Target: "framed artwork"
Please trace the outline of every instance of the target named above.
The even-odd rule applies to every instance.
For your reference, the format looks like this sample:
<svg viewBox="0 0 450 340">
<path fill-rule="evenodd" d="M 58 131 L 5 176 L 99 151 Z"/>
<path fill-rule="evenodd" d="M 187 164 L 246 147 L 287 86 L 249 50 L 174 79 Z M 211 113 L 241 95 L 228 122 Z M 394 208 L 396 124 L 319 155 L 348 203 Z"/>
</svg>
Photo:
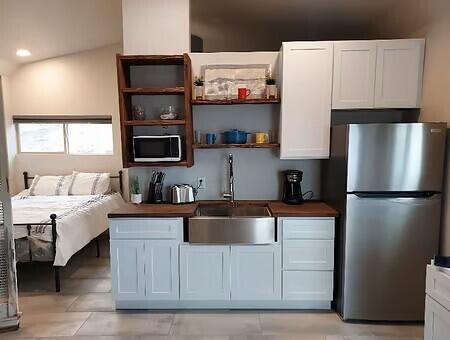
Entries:
<svg viewBox="0 0 450 340">
<path fill-rule="evenodd" d="M 202 65 L 201 68 L 202 74 L 204 81 L 204 93 L 205 99 L 213 100 L 226 99 L 235 99 L 238 95 L 238 88 L 246 87 L 250 92 L 248 98 L 264 98 L 265 94 L 265 78 L 271 73 L 270 64 L 254 64 L 248 65 L 224 64 L 222 65 Z"/>
</svg>

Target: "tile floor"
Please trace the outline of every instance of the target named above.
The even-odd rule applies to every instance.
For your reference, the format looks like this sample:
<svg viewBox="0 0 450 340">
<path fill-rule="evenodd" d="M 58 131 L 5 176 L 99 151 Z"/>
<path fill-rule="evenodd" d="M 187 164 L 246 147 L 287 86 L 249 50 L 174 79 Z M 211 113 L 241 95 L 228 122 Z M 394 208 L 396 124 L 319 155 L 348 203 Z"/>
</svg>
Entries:
<svg viewBox="0 0 450 340">
<path fill-rule="evenodd" d="M 19 266 L 19 298 L 20 308 L 23 313 L 20 330 L 15 332 L 0 334 L 0 340 L 25 339 L 86 340 L 121 340 L 125 339 L 138 340 L 174 339 L 211 340 L 254 340 L 258 339 L 279 340 L 418 340 L 423 338 L 423 325 L 403 325 L 353 324 L 343 323 L 335 313 L 288 312 L 218 311 L 174 312 L 128 311 L 115 312 L 112 301 L 107 239 L 102 240 L 102 256 L 96 259 L 94 247 L 90 246 L 75 256 L 62 272 L 62 292 L 58 294 L 54 293 L 50 266 L 44 264 Z"/>
</svg>

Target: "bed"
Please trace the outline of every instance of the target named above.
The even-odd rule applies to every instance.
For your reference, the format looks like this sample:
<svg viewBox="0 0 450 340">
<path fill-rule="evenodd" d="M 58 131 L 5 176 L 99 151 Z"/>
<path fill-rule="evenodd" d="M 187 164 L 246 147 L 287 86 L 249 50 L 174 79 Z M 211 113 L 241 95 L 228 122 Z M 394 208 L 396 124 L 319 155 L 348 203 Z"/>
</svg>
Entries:
<svg viewBox="0 0 450 340">
<path fill-rule="evenodd" d="M 121 170 L 118 176 L 110 176 L 111 179 L 118 179 L 120 192 L 113 192 L 105 194 L 98 194 L 94 193 L 89 195 L 66 194 L 56 195 L 38 195 L 34 196 L 30 194 L 29 181 L 35 178 L 30 176 L 25 171 L 24 176 L 25 190 L 12 198 L 13 222 L 14 226 L 13 230 L 16 247 L 16 261 L 21 262 L 52 262 L 54 267 L 55 285 L 55 291 L 60 292 L 60 278 L 59 271 L 60 267 L 65 266 L 72 256 L 93 240 L 97 242 L 97 257 L 100 252 L 98 236 L 108 229 L 108 222 L 107 213 L 121 206 L 124 202 L 121 195 L 123 183 Z"/>
</svg>

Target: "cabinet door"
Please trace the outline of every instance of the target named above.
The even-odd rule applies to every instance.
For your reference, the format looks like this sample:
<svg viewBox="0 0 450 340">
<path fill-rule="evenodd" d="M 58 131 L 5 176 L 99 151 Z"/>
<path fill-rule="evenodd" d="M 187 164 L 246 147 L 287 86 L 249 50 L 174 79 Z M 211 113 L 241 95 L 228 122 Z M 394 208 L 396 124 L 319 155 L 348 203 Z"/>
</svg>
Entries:
<svg viewBox="0 0 450 340">
<path fill-rule="evenodd" d="M 180 298 L 183 300 L 230 300 L 230 246 L 209 246 L 203 245 L 199 246 L 183 245 L 180 248 Z"/>
<path fill-rule="evenodd" d="M 333 271 L 283 271 L 283 300 L 294 300 L 317 301 L 331 301 L 333 298 Z"/>
<path fill-rule="evenodd" d="M 279 245 L 255 245 L 247 246 L 231 246 L 231 300 L 255 300 L 259 299 L 268 300 L 281 300 L 281 249 Z"/>
<path fill-rule="evenodd" d="M 144 241 L 136 240 L 110 240 L 111 256 L 112 288 L 113 296 L 115 300 L 129 300 L 144 299 L 145 297 L 144 259 Z"/>
<path fill-rule="evenodd" d="M 375 79 L 376 53 L 376 41 L 343 41 L 334 43 L 333 89 L 332 109 L 374 108 Z"/>
<path fill-rule="evenodd" d="M 380 108 L 415 108 L 420 107 L 422 87 L 422 79 L 424 51 L 424 40 L 420 39 L 410 39 L 408 40 L 397 40 L 377 41 L 377 56 L 376 75 L 375 98 L 375 107 Z"/>
<path fill-rule="evenodd" d="M 282 75 L 281 111 L 280 132 L 280 159 L 317 159 L 329 157 L 329 143 L 330 131 L 333 49 L 333 42 L 284 42 L 282 48 L 282 56 L 283 60 Z"/>
<path fill-rule="evenodd" d="M 150 300 L 177 300 L 179 297 L 179 286 L 178 263 L 178 241 L 162 240 L 153 240 L 149 241 L 145 241 L 145 271 L 146 293 L 146 298 Z"/>
</svg>

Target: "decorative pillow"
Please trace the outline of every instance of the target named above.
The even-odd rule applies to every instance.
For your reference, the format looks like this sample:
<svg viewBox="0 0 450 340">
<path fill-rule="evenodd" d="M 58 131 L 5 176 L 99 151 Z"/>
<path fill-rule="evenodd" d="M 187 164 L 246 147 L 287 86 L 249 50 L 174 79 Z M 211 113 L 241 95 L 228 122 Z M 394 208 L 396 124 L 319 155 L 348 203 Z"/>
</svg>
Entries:
<svg viewBox="0 0 450 340">
<path fill-rule="evenodd" d="M 29 196 L 46 196 L 69 195 L 69 188 L 72 182 L 72 175 L 54 176 L 44 176 L 36 175 L 34 178 L 29 190 Z"/>
<path fill-rule="evenodd" d="M 85 173 L 74 171 L 73 174 L 73 179 L 71 185 L 69 189 L 69 195 L 88 195 L 107 194 L 111 192 L 111 188 L 110 173 Z"/>
</svg>

